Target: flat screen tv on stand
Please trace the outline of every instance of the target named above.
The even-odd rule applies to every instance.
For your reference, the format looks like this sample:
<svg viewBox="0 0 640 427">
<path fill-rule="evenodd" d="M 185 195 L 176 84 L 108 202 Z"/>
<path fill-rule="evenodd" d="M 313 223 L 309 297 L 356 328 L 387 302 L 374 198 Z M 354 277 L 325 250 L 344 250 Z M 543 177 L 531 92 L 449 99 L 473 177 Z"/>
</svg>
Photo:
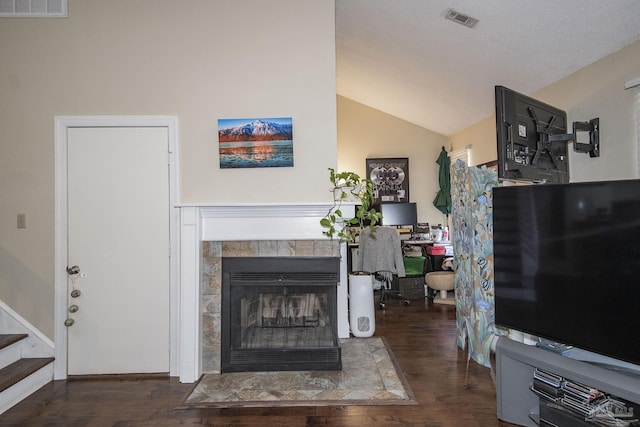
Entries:
<svg viewBox="0 0 640 427">
<path fill-rule="evenodd" d="M 570 134 L 568 130 L 567 113 L 561 109 L 501 86 L 495 86 L 498 175 L 500 179 L 546 183 L 569 183 L 569 159 L 568 144 L 573 142 L 575 152 L 588 153 L 592 157 L 598 157 L 600 148 L 599 135 L 599 119 L 595 118 L 587 122 L 574 122 Z M 581 142 L 586 132 L 590 142 Z"/>
<path fill-rule="evenodd" d="M 576 347 L 577 358 L 621 370 L 633 370 L 637 376 L 640 372 L 640 313 L 640 190 L 640 179 L 560 184 L 504 186 L 493 188 L 493 226 L 495 321 L 498 326 L 516 330 L 550 341 Z"/>
</svg>

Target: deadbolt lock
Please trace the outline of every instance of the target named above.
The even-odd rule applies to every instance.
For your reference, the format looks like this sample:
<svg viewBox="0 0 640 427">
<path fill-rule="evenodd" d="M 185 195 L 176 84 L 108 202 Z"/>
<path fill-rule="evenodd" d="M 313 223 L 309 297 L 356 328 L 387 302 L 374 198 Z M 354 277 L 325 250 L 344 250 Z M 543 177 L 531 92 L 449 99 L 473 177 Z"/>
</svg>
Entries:
<svg viewBox="0 0 640 427">
<path fill-rule="evenodd" d="M 72 326 L 75 322 L 74 319 L 70 318 L 67 318 L 64 323 L 65 326 L 68 327 Z"/>
<path fill-rule="evenodd" d="M 76 289 L 72 290 L 70 295 L 71 295 L 72 298 L 76 298 L 80 296 L 81 294 L 80 290 Z"/>
<path fill-rule="evenodd" d="M 78 305 L 74 304 L 68 308 L 68 311 L 71 313 L 76 313 L 79 309 Z"/>
</svg>

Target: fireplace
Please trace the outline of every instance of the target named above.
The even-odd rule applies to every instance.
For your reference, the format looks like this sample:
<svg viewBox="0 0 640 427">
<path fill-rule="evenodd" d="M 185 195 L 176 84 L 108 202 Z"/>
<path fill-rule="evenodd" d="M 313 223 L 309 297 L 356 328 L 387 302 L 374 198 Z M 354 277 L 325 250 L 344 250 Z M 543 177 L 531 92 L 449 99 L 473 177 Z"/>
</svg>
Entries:
<svg viewBox="0 0 640 427">
<path fill-rule="evenodd" d="M 230 257 L 340 257 L 340 276 L 337 288 L 337 329 L 339 339 L 349 338 L 347 279 L 347 244 L 324 238 L 319 222 L 331 205 L 330 203 L 279 203 L 266 204 L 182 205 L 180 211 L 180 258 L 179 291 L 176 296 L 176 304 L 172 309 L 176 319 L 176 364 L 171 371 L 179 373 L 181 383 L 194 383 L 204 374 L 221 374 L 222 359 L 222 258 Z M 343 213 L 345 217 L 353 214 L 353 205 L 343 204 Z"/>
<path fill-rule="evenodd" d="M 258 371 L 327 370 L 341 370 L 341 357 L 337 328 L 337 287 L 340 275 L 340 257 L 222 257 L 222 307 L 221 372 Z"/>
</svg>

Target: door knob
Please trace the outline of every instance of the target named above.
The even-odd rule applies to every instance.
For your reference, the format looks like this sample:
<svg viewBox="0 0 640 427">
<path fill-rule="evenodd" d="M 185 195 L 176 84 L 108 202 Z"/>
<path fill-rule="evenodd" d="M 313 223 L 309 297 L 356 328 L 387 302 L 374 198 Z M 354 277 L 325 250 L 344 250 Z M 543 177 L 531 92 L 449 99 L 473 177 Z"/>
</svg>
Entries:
<svg viewBox="0 0 640 427">
<path fill-rule="evenodd" d="M 79 309 L 78 305 L 74 304 L 68 308 L 68 310 L 70 313 L 74 313 L 78 311 Z"/>
<path fill-rule="evenodd" d="M 75 322 L 74 319 L 70 318 L 67 318 L 64 323 L 65 326 L 68 327 L 72 326 Z"/>
<path fill-rule="evenodd" d="M 80 267 L 76 265 L 70 267 L 68 266 L 66 269 L 67 272 L 69 276 L 73 276 L 79 274 L 80 270 Z"/>
<path fill-rule="evenodd" d="M 76 298 L 80 296 L 81 294 L 80 290 L 76 289 L 72 290 L 70 295 L 71 295 L 72 298 Z"/>
</svg>

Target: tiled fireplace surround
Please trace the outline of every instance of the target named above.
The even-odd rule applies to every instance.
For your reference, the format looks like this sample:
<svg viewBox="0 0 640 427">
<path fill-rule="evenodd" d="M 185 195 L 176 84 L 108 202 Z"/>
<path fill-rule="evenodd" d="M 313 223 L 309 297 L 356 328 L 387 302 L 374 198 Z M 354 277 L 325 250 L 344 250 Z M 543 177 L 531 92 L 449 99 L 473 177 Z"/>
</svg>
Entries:
<svg viewBox="0 0 640 427">
<path fill-rule="evenodd" d="M 221 264 L 223 256 L 249 257 L 260 256 L 341 256 L 340 281 L 338 288 L 338 338 L 348 338 L 346 245 L 332 241 L 323 236 L 319 221 L 328 211 L 330 204 L 264 204 L 255 205 L 181 206 L 180 315 L 180 356 L 179 369 L 181 382 L 195 382 L 202 373 L 220 373 L 221 349 Z"/>
</svg>

